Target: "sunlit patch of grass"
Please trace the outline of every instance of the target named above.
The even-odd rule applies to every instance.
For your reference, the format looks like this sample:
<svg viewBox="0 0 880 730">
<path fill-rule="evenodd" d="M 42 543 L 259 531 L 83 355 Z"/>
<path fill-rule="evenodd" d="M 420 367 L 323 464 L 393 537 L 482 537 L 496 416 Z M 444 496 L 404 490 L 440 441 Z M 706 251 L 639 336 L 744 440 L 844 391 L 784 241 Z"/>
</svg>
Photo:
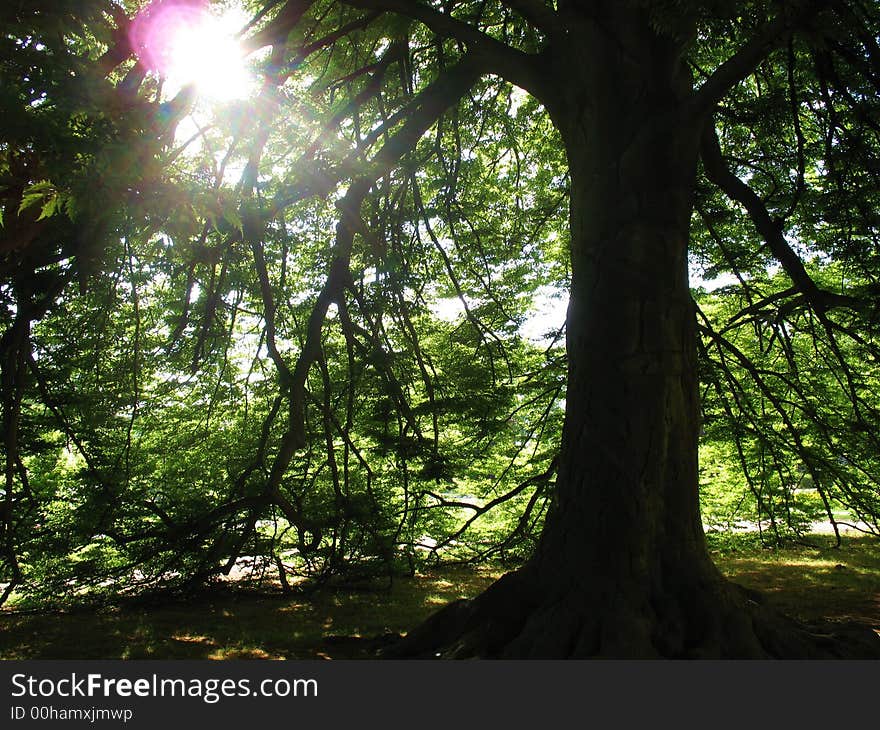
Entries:
<svg viewBox="0 0 880 730">
<path fill-rule="evenodd" d="M 723 550 L 714 551 L 713 556 L 722 572 L 734 581 L 764 594 L 770 604 L 795 617 L 807 621 L 841 621 L 854 622 L 880 629 L 880 541 L 871 537 L 846 536 L 840 548 L 836 548 L 831 538 L 824 535 L 811 535 L 801 544 L 770 550 L 763 548 L 750 537 L 745 537 L 738 545 L 728 542 Z"/>
<path fill-rule="evenodd" d="M 256 659 L 285 659 L 283 655 L 270 653 L 260 648 L 252 647 L 250 648 L 221 648 L 207 655 L 206 658 L 212 660 L 233 660 Z"/>
<path fill-rule="evenodd" d="M 449 602 L 443 595 L 435 594 L 425 595 L 425 602 L 429 604 L 440 606 L 444 605 Z"/>
<path fill-rule="evenodd" d="M 433 582 L 433 584 L 436 588 L 445 589 L 455 589 L 455 584 L 448 580 L 438 579 Z"/>
<path fill-rule="evenodd" d="M 205 643 L 213 645 L 215 643 L 208 637 L 202 636 L 176 635 L 172 635 L 171 640 L 186 643 Z"/>
</svg>

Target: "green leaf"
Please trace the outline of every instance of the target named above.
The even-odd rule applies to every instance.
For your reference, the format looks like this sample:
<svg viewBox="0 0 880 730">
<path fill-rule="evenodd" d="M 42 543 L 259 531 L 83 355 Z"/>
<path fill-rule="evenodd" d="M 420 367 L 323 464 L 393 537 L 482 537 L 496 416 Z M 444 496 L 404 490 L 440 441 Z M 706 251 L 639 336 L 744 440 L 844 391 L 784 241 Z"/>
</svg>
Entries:
<svg viewBox="0 0 880 730">
<path fill-rule="evenodd" d="M 223 211 L 223 218 L 235 229 L 240 232 L 243 231 L 243 222 L 241 217 L 235 209 L 228 208 Z"/>
<path fill-rule="evenodd" d="M 37 204 L 42 203 L 48 199 L 57 195 L 57 191 L 52 183 L 47 180 L 42 180 L 32 185 L 25 189 L 22 195 L 22 200 L 18 210 L 19 214 L 31 207 Z M 39 219 L 47 217 L 46 212 L 44 207 Z"/>
<path fill-rule="evenodd" d="M 64 201 L 62 197 L 56 193 L 49 198 L 44 204 L 40 214 L 37 219 L 39 221 L 57 214 L 63 210 L 64 205 Z"/>
</svg>

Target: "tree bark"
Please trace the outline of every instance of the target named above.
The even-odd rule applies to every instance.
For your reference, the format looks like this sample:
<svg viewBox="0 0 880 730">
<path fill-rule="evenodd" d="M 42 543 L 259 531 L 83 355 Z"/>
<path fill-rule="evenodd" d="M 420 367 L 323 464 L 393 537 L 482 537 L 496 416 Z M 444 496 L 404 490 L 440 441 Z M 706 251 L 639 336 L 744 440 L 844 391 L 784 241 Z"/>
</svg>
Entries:
<svg viewBox="0 0 880 730">
<path fill-rule="evenodd" d="M 503 577 L 478 598 L 449 606 L 406 637 L 391 655 L 551 658 L 576 657 L 797 657 L 834 655 L 834 640 L 821 641 L 801 627 L 759 605 L 755 596 L 725 581 L 710 561 L 700 520 L 697 465 L 699 422 L 695 313 L 689 291 L 687 251 L 703 119 L 688 110 L 693 85 L 681 60 L 681 42 L 654 32 L 649 18 L 632 3 L 599 3 L 592 17 L 570 24 L 566 42 L 548 54 L 548 86 L 544 102 L 561 132 L 567 150 L 571 182 L 570 226 L 572 283 L 567 323 L 568 378 L 565 421 L 557 486 L 538 549 L 524 568 Z"/>
<path fill-rule="evenodd" d="M 571 184 L 570 226 L 572 279 L 567 326 L 569 369 L 560 471 L 555 500 L 533 565 L 543 596 L 556 592 L 555 606 L 542 609 L 537 615 L 572 628 L 550 633 L 531 629 L 540 618 L 533 617 L 516 643 L 516 650 L 543 655 L 639 655 L 682 651 L 689 601 L 676 600 L 676 595 L 708 590 L 720 580 L 706 552 L 699 513 L 697 451 L 699 428 L 695 318 L 689 290 L 687 259 L 688 233 L 697 168 L 701 120 L 682 112 L 688 86 L 674 42 L 655 35 L 635 18 L 611 17 L 617 37 L 584 29 L 580 45 L 570 47 L 566 56 L 582 56 L 575 66 L 586 71 L 551 109 L 562 134 L 568 155 Z M 589 618 L 571 611 L 569 593 L 590 606 Z"/>
</svg>

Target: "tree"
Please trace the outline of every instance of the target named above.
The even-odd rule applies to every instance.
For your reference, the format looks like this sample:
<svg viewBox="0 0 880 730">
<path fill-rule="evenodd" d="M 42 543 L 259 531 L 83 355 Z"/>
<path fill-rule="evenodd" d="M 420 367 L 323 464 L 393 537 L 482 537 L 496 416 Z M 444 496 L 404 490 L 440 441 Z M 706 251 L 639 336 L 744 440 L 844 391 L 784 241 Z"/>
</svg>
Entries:
<svg viewBox="0 0 880 730">
<path fill-rule="evenodd" d="M 203 576 L 222 557 L 232 564 L 268 509 L 292 526 L 305 553 L 333 529 L 330 565 L 356 540 L 371 540 L 380 554 L 386 531 L 372 501 L 355 517 L 349 461 L 356 462 L 368 494 L 375 473 L 353 432 L 382 431 L 371 443 L 389 443 L 389 420 L 397 421 L 394 450 L 405 470 L 414 457 L 432 479 L 446 473 L 437 414 L 468 409 L 444 400 L 425 325 L 415 325 L 406 292 L 440 275 L 465 306 L 465 318 L 489 366 L 514 351 L 487 318 L 514 306 L 502 272 L 514 256 L 474 224 L 491 193 L 466 199 L 468 185 L 486 186 L 492 172 L 466 140 L 470 129 L 498 123 L 506 140 L 528 132 L 522 114 L 498 114 L 499 97 L 512 109 L 511 84 L 531 96 L 518 107 L 551 120 L 547 145 L 512 177 L 497 180 L 498 190 L 532 195 L 515 207 L 519 237 L 540 208 L 541 186 L 567 191 L 566 264 L 570 264 L 565 415 L 560 448 L 525 485 L 555 480 L 549 510 L 533 557 L 472 601 L 454 604 L 408 635 L 395 651 L 403 655 L 546 657 L 616 656 L 731 657 L 834 655 L 838 645 L 767 611 L 749 594 L 723 580 L 707 554 L 699 511 L 697 452 L 700 429 L 699 354 L 722 364 L 714 382 L 743 380 L 728 363 L 743 352 L 691 298 L 689 252 L 737 274 L 748 302 L 730 321 L 767 320 L 785 340 L 797 318 L 812 317 L 808 329 L 863 434 L 876 433 L 877 412 L 852 364 L 864 352 L 876 363 L 873 260 L 876 256 L 875 181 L 877 169 L 878 10 L 874 3 L 578 1 L 411 2 L 400 0 L 289 1 L 253 4 L 257 15 L 243 44 L 251 50 L 267 49 L 259 117 L 236 122 L 224 166 L 239 144 L 247 160 L 234 197 L 209 212 L 208 195 L 223 196 L 220 186 L 195 181 L 189 195 L 200 221 L 181 237 L 195 242 L 186 277 L 186 293 L 172 340 L 190 328 L 194 348 L 182 354 L 196 371 L 202 363 L 226 364 L 235 318 L 224 319 L 224 296 L 253 269 L 266 349 L 278 380 L 277 394 L 267 399 L 256 438 L 233 468 L 218 506 L 199 505 L 172 514 L 144 489 L 127 521 L 153 520 L 147 531 L 101 526 L 121 546 L 140 540 L 150 555 L 164 554 L 159 537 L 191 535 L 195 576 Z M 323 245 L 324 278 L 296 308 L 286 262 L 293 248 L 286 216 L 309 214 L 326 227 L 326 214 L 302 207 L 337 193 L 334 235 L 303 234 L 299 245 Z M 116 11 L 102 65 L 118 88 L 148 89 L 150 77 L 125 31 L 130 20 Z M 481 250 L 470 259 L 486 265 L 487 312 L 473 311 L 440 230 Z M 284 88 L 299 77 L 311 79 L 318 120 L 278 141 L 272 128 L 293 105 Z M 319 418 L 330 478 L 321 497 L 290 488 L 291 475 L 316 457 L 311 418 Z M 3 352 L 20 364 L 4 366 L 5 418 L 17 422 L 21 397 L 14 380 L 28 353 L 4 341 Z M 787 417 L 787 401 L 745 354 L 737 363 L 777 411 Z M 439 267 L 417 277 L 400 240 L 427 241 Z M 10 536 L 18 457 L 14 436 L 7 436 L 6 536 Z M 857 270 L 843 283 L 826 275 L 823 261 L 807 267 L 797 246 Z M 303 150 L 287 173 L 274 177 L 270 160 L 291 144 Z M 356 388 L 388 406 L 369 423 L 354 401 Z M 757 285 L 771 258 L 782 268 L 784 284 Z M 833 446 L 825 415 L 813 409 L 804 418 Z M 820 477 L 815 449 L 799 440 L 796 452 Z M 298 346 L 290 349 L 278 334 L 300 321 Z M 877 523 L 870 491 L 850 496 Z M 541 178 L 539 166 L 557 167 L 563 151 L 567 173 Z M 196 318 L 192 304 L 196 271 L 205 273 Z M 325 323 L 335 304 L 339 338 L 334 344 Z M 383 291 L 369 290 L 363 279 L 371 267 Z M 167 214 L 155 227 L 187 227 Z M 386 333 L 383 307 L 395 321 L 396 334 Z M 425 403 L 423 415 L 410 406 L 416 390 Z M 424 414 L 433 419 L 433 438 L 421 431 Z M 220 366 L 213 398 L 224 383 L 236 397 Z M 408 373 L 393 358 L 405 354 L 414 362 Z M 143 422 L 135 395 L 130 423 Z M 789 347 L 788 375 L 801 362 Z M 800 434 L 800 422 L 787 418 L 784 426 Z M 494 395 L 485 408 L 505 409 Z M 859 650 L 877 652 L 865 636 Z M 552 392 L 553 368 L 542 376 Z M 466 104 L 472 92 L 486 105 Z"/>
<path fill-rule="evenodd" d="M 526 656 L 746 656 L 810 654 L 812 639 L 752 608 L 750 599 L 723 581 L 707 557 L 698 510 L 696 455 L 699 425 L 695 312 L 688 288 L 688 244 L 700 161 L 709 179 L 744 207 L 798 292 L 830 330 L 829 310 L 837 306 L 859 308 L 856 300 L 817 287 L 784 237 L 786 217 L 773 219 L 756 193 L 726 166 L 714 126 L 719 106 L 757 67 L 781 48 L 796 57 L 796 44 L 824 39 L 829 55 L 840 49 L 870 79 L 871 52 L 855 25 L 876 18 L 872 8 L 791 3 L 742 5 L 578 2 L 501 2 L 498 21 L 507 44 L 487 30 L 491 13 L 467 3 L 432 5 L 362 1 L 350 5 L 399 13 L 421 21 L 440 36 L 451 37 L 468 49 L 462 60 L 524 88 L 545 105 L 562 137 L 570 173 L 571 296 L 567 321 L 568 382 L 566 415 L 554 501 L 534 558 L 471 603 L 454 607 L 408 638 L 413 651 L 436 649 L 457 655 Z M 734 28 L 732 48 L 714 36 L 721 27 Z M 795 207 L 804 185 L 802 171 L 792 197 Z M 691 72 L 713 62 L 696 85 Z M 806 163 L 800 136 L 800 170 Z"/>
</svg>

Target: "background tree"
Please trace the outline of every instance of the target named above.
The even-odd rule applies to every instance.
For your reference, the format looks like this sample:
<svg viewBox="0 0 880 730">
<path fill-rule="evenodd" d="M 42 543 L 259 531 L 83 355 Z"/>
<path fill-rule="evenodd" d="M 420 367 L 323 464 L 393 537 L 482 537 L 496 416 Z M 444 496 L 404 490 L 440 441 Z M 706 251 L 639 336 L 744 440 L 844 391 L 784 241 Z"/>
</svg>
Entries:
<svg viewBox="0 0 880 730">
<path fill-rule="evenodd" d="M 91 127 L 72 143 L 103 152 L 136 137 L 141 162 L 131 168 L 113 161 L 117 194 L 79 214 L 73 172 L 89 156 L 78 149 L 56 172 L 25 175 L 8 196 L 6 221 L 36 206 L 49 225 L 92 225 L 87 241 L 108 240 L 107 250 L 77 248 L 42 264 L 59 283 L 39 290 L 40 307 L 10 278 L 3 347 L 6 474 L 4 540 L 10 587 L 23 580 L 18 554 L 78 554 L 80 564 L 151 584 L 197 581 L 255 555 L 287 585 L 289 572 L 329 575 L 358 568 L 389 570 L 450 546 L 477 556 L 528 549 L 530 536 L 542 532 L 528 560 L 475 600 L 453 605 L 401 642 L 399 653 L 462 656 L 811 656 L 853 650 L 773 615 L 717 573 L 706 550 L 699 510 L 700 374 L 709 434 L 725 426 L 761 513 L 797 532 L 793 473 L 808 474 L 831 520 L 838 503 L 877 533 L 874 275 L 878 10 L 873 3 L 432 1 L 258 2 L 242 43 L 258 55 L 264 85 L 255 100 L 228 103 L 180 150 L 178 122 L 195 102 L 190 90 L 166 100 L 130 31 L 132 12 L 95 3 L 89 20 L 59 36 L 60 63 L 40 56 L 41 66 L 83 65 L 109 89 L 88 117 L 112 119 L 110 139 Z M 536 293 L 550 287 L 570 290 L 563 357 L 558 333 L 543 350 L 525 341 L 518 329 Z M 20 90 L 8 106 L 71 130 L 60 101 L 81 94 L 81 79 L 72 94 L 48 84 Z M 9 64 L 52 46 L 41 38 L 58 33 L 12 15 Z M 691 297 L 688 264 L 733 274 L 739 288 Z M 35 435 L 53 425 L 67 449 L 29 437 L 27 455 L 18 446 L 23 405 Z M 58 549 L 57 516 L 73 506 L 80 532 Z M 72 353 L 63 332 L 72 321 L 95 332 L 94 341 Z M 22 138 L 7 144 L 9 159 L 26 149 L 51 159 L 53 146 Z M 437 315 L 442 300 L 459 301 L 461 316 L 450 324 Z M 23 524 L 33 514 L 50 527 L 26 537 Z M 10 246 L 9 267 L 24 267 L 23 244 Z M 155 2 L 137 20 L 156 17 L 172 3 Z M 79 273 L 81 294 L 65 286 Z"/>
</svg>

